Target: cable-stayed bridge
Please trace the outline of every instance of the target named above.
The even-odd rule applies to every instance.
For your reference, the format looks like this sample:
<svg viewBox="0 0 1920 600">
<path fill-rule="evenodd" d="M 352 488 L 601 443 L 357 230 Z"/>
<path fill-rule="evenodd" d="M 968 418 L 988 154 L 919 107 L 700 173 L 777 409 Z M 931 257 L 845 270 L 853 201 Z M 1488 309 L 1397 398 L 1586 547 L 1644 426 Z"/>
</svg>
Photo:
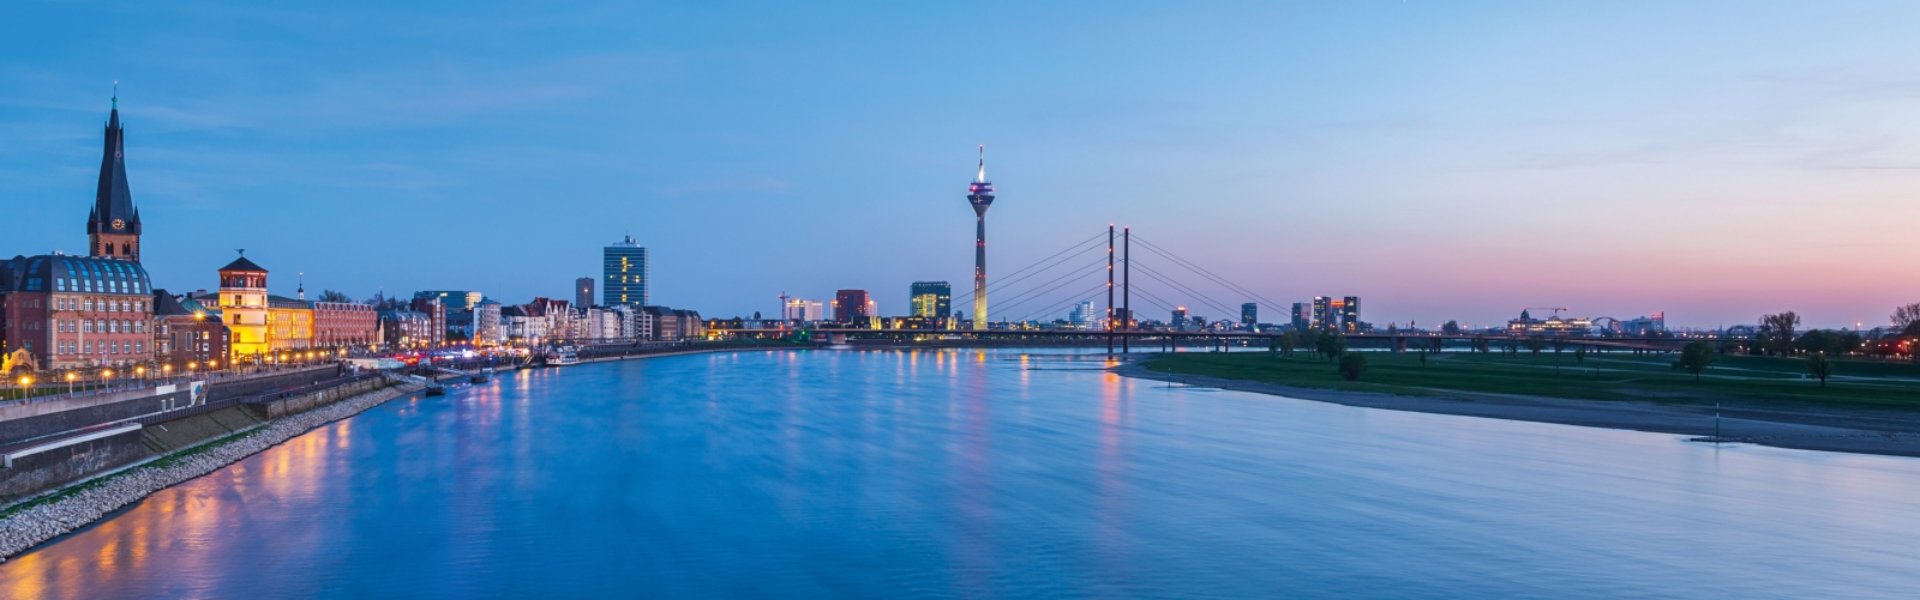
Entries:
<svg viewBox="0 0 1920 600">
<path fill-rule="evenodd" d="M 1174 316 L 1188 311 L 1216 311 L 1230 319 L 1239 316 L 1242 301 L 1285 315 L 1291 306 L 1261 294 L 1246 282 L 1233 280 L 1127 228 L 1106 227 L 1067 244 L 1060 249 L 988 281 L 986 289 L 995 316 L 987 328 L 926 326 L 927 320 L 918 321 L 918 326 L 874 327 L 851 323 L 807 328 L 786 327 L 714 330 L 715 335 L 744 339 L 786 337 L 803 330 L 823 343 L 877 342 L 890 343 L 1064 343 L 1107 346 L 1111 351 L 1129 352 L 1137 345 L 1144 349 L 1177 351 L 1180 347 L 1275 346 L 1285 333 L 1215 327 L 1190 330 L 1141 318 L 1141 313 Z M 1353 346 L 1440 351 L 1445 348 L 1517 349 L 1524 336 L 1484 332 L 1444 333 L 1411 331 L 1342 332 Z M 1691 340 L 1683 338 L 1610 338 L 1554 337 L 1543 342 L 1558 348 L 1586 347 L 1631 350 L 1673 350 Z M 1079 324 L 1057 319 L 1085 301 L 1094 304 L 1097 318 Z M 952 306 L 973 306 L 974 293 L 953 297 Z"/>
</svg>

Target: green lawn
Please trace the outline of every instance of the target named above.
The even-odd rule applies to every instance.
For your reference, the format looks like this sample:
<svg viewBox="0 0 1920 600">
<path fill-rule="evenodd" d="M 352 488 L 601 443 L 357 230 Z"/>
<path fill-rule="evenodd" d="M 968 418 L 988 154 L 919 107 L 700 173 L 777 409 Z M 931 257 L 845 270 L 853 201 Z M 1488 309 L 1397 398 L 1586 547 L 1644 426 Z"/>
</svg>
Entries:
<svg viewBox="0 0 1920 600">
<path fill-rule="evenodd" d="M 1834 362 L 1834 376 L 1823 389 L 1817 380 L 1807 377 L 1804 359 L 1723 356 L 1696 381 L 1692 374 L 1672 368 L 1672 356 L 1590 355 L 1578 362 L 1571 351 L 1560 354 L 1558 370 L 1551 350 L 1535 356 L 1523 351 L 1519 355 L 1455 353 L 1431 353 L 1424 367 L 1417 353 L 1365 352 L 1369 366 L 1360 381 L 1342 381 L 1331 362 L 1297 351 L 1291 359 L 1267 352 L 1158 354 L 1144 364 L 1148 370 L 1272 383 L 1292 386 L 1419 395 L 1447 395 L 1460 392 L 1510 394 L 1606 400 L 1645 400 L 1686 403 L 1732 400 L 1866 404 L 1886 406 L 1920 406 L 1920 365 L 1844 360 Z"/>
</svg>

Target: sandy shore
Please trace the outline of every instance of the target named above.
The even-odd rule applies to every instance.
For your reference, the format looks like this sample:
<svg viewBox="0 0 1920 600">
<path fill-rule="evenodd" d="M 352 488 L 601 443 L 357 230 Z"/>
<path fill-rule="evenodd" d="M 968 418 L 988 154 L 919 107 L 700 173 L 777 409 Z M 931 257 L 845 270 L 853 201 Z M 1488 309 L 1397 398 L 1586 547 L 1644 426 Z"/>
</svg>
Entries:
<svg viewBox="0 0 1920 600">
<path fill-rule="evenodd" d="M 1191 375 L 1172 375 L 1148 370 L 1136 362 L 1112 368 L 1119 375 L 1198 386 L 1259 393 L 1359 407 L 1527 421 L 1695 436 L 1713 436 L 1715 408 L 1711 405 L 1569 399 L 1435 390 L 1437 397 L 1413 396 L 1309 388 Z M 1920 411 L 1864 407 L 1765 402 L 1728 401 L 1721 406 L 1721 436 L 1723 440 L 1797 449 L 1920 457 Z"/>
</svg>

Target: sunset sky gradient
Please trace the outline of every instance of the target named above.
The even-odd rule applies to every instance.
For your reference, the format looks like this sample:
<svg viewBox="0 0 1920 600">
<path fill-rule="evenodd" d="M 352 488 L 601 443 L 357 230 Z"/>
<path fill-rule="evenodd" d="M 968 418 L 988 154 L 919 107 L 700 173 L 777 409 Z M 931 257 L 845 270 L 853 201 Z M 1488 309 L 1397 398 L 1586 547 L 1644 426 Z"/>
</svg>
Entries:
<svg viewBox="0 0 1920 600">
<path fill-rule="evenodd" d="M 275 292 L 291 294 L 295 277 L 359 297 L 424 289 L 479 289 L 507 303 L 568 294 L 573 277 L 597 275 L 599 247 L 631 233 L 654 252 L 653 300 L 718 316 L 774 311 L 779 292 L 826 301 L 838 287 L 872 289 L 884 313 L 904 313 L 909 281 L 941 278 L 969 288 L 973 226 L 964 195 L 981 142 L 1000 195 L 989 217 L 991 264 L 1009 271 L 1117 222 L 1281 303 L 1323 295 L 1362 295 L 1370 322 L 1495 324 L 1530 306 L 1570 306 L 1574 315 L 1628 317 L 1664 310 L 1676 326 L 1751 324 L 1761 312 L 1796 309 L 1814 326 L 1883 325 L 1895 305 L 1920 300 L 1920 35 L 1920 4 L 1909 2 L 1361 2 L 1130 3 L 574 3 L 470 2 L 453 11 L 371 2 L 8 3 L 0 16 L 0 253 L 81 252 L 111 83 L 119 79 L 133 194 L 145 218 L 147 264 L 157 284 L 178 291 L 209 287 L 236 247 L 273 271 Z M 1249 300 L 1208 287 L 1220 302 Z"/>
</svg>

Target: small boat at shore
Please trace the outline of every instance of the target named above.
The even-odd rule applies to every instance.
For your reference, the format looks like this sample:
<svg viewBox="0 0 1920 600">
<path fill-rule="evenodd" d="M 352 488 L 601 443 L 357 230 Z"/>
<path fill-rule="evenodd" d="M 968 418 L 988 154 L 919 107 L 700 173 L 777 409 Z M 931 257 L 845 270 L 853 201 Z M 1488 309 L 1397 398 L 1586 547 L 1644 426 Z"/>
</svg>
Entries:
<svg viewBox="0 0 1920 600">
<path fill-rule="evenodd" d="M 576 352 L 570 349 L 562 349 L 547 360 L 548 366 L 566 366 L 579 364 L 580 360 Z"/>
</svg>

